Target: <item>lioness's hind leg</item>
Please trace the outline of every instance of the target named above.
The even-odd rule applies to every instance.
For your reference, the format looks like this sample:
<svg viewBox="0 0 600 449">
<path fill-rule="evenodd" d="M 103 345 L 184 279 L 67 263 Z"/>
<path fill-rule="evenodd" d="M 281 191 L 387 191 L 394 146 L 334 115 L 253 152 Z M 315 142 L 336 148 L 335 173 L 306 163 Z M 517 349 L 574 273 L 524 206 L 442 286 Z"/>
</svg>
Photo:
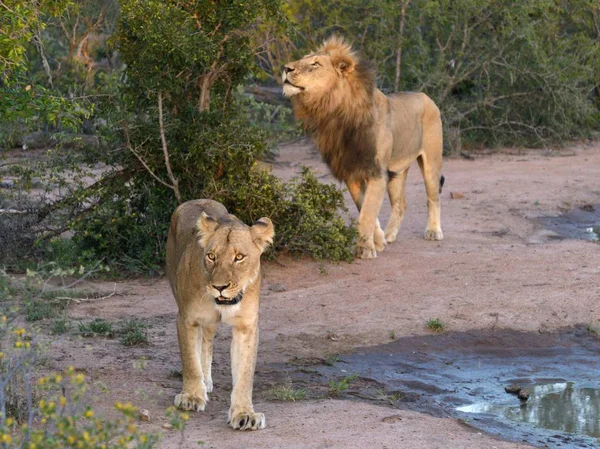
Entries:
<svg viewBox="0 0 600 449">
<path fill-rule="evenodd" d="M 433 162 L 425 155 L 421 155 L 418 159 L 419 166 L 423 175 L 428 201 L 428 223 L 423 237 L 427 240 L 443 240 L 443 235 L 441 225 L 440 185 L 441 177 L 440 173 L 441 169 L 441 156 L 438 163 Z"/>
<path fill-rule="evenodd" d="M 199 326 L 189 323 L 178 314 L 177 323 L 177 330 L 179 346 L 182 364 L 183 378 L 183 385 L 181 393 L 176 395 L 174 401 L 175 406 L 184 410 L 203 411 L 208 400 L 206 388 L 203 377 L 200 354 L 201 354 L 201 339 L 198 335 L 201 330 Z"/>
<path fill-rule="evenodd" d="M 406 207 L 405 188 L 408 171 L 408 168 L 398 173 L 390 172 L 388 178 L 387 188 L 391 206 L 391 212 L 390 219 L 385 230 L 385 240 L 389 243 L 394 242 L 403 220 Z"/>
<path fill-rule="evenodd" d="M 213 392 L 212 370 L 213 344 L 214 337 L 216 330 L 216 325 L 207 325 L 202 328 L 202 332 L 198 334 L 198 338 L 202 340 L 201 351 L 201 355 L 200 355 L 202 370 L 207 392 L 209 393 Z"/>
</svg>

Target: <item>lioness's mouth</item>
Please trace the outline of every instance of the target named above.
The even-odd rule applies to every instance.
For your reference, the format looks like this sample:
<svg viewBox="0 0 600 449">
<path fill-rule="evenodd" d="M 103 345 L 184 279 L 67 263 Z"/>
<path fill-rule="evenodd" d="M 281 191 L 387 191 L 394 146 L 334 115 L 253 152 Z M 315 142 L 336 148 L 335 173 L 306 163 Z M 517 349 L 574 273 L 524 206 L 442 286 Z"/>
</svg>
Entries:
<svg viewBox="0 0 600 449">
<path fill-rule="evenodd" d="M 239 292 L 234 298 L 227 298 L 223 296 L 220 296 L 214 299 L 217 305 L 234 305 L 240 302 L 243 298 L 243 292 Z"/>
</svg>

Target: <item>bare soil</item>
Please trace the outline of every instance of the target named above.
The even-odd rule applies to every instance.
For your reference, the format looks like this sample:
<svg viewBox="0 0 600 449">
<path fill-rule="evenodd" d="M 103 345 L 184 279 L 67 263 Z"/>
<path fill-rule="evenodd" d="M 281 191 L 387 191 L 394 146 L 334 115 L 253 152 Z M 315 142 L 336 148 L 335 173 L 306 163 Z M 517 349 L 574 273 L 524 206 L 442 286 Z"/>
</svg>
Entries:
<svg viewBox="0 0 600 449">
<path fill-rule="evenodd" d="M 438 317 L 449 331 L 505 329 L 548 334 L 573 325 L 600 325 L 600 245 L 591 242 L 557 239 L 555 234 L 543 228 L 538 218 L 600 202 L 600 143 L 575 145 L 563 150 L 515 150 L 474 154 L 474 160 L 451 158 L 445 160 L 442 223 L 445 239 L 440 242 L 425 241 L 422 237 L 426 222 L 426 197 L 419 169 L 413 166 L 407 182 L 408 211 L 397 241 L 389 246 L 374 260 L 338 264 L 286 257 L 264 264 L 261 317 L 261 338 L 255 388 L 255 408 L 267 415 L 267 429 L 258 432 L 236 433 L 226 426 L 230 379 L 228 355 L 229 331 L 223 326 L 217 334 L 214 365 L 215 392 L 205 412 L 192 415 L 184 435 L 163 429 L 164 412 L 181 386 L 175 326 L 176 306 L 165 278 L 94 284 L 95 289 L 117 292 L 114 296 L 73 305 L 68 312 L 73 321 L 99 317 L 114 320 L 137 316 L 150 322 L 150 345 L 125 348 L 118 340 L 80 337 L 72 334 L 55 339 L 46 354 L 48 371 L 73 365 L 87 374 L 89 381 L 107 386 L 109 393 L 95 397 L 96 406 L 108 414 L 113 400 L 129 401 L 150 411 L 150 421 L 140 424 L 147 430 L 165 433 L 163 447 L 266 448 L 516 448 L 528 446 L 500 441 L 453 420 L 354 400 L 312 399 L 293 403 L 273 401 L 268 390 L 285 379 L 285 373 L 272 373 L 273 366 L 295 359 L 323 358 L 359 347 L 386 343 L 395 338 L 430 334 L 425 321 Z M 283 147 L 272 172 L 285 179 L 298 175 L 303 164 L 314 168 L 323 182 L 334 182 L 311 145 L 303 142 Z M 389 206 L 386 201 L 381 214 L 382 223 L 388 222 Z M 353 217 L 357 214 L 347 194 L 347 203 Z M 283 284 L 285 291 L 272 291 L 273 284 Z"/>
</svg>

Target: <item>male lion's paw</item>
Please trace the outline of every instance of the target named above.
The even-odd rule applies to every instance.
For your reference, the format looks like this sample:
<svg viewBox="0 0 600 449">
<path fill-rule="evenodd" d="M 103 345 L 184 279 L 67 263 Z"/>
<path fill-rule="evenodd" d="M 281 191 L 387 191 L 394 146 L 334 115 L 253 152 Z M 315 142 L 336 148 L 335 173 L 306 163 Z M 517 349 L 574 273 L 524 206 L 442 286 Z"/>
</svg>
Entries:
<svg viewBox="0 0 600 449">
<path fill-rule="evenodd" d="M 202 398 L 198 395 L 185 393 L 181 393 L 176 395 L 174 401 L 174 405 L 178 408 L 183 410 L 196 411 L 204 411 L 206 404 L 208 401 L 208 397 L 205 393 Z"/>
<path fill-rule="evenodd" d="M 263 413 L 256 413 L 252 411 L 246 411 L 242 412 L 230 413 L 230 417 L 232 414 L 233 416 L 229 418 L 228 423 L 234 430 L 257 430 L 265 428 L 266 424 L 265 417 Z"/>
<path fill-rule="evenodd" d="M 382 232 L 381 228 L 377 228 L 375 231 L 374 236 L 374 246 L 376 251 L 382 251 L 385 247 L 387 243 L 386 242 L 386 238 L 383 231 Z"/>
<path fill-rule="evenodd" d="M 375 248 L 373 244 L 369 245 L 371 246 L 365 246 L 357 245 L 355 252 L 356 257 L 362 259 L 373 259 L 377 257 L 377 253 Z"/>
<path fill-rule="evenodd" d="M 429 240 L 436 241 L 443 240 L 443 234 L 441 229 L 426 229 L 424 236 L 425 240 Z"/>
</svg>

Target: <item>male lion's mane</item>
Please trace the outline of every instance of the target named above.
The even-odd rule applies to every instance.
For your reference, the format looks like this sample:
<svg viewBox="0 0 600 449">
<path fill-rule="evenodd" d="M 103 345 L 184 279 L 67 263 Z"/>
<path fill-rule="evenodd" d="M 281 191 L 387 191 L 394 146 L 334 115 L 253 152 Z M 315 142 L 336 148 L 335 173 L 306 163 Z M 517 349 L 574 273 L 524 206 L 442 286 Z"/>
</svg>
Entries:
<svg viewBox="0 0 600 449">
<path fill-rule="evenodd" d="M 313 136 L 324 160 L 336 178 L 341 181 L 375 178 L 381 176 L 381 168 L 376 158 L 377 151 L 376 142 L 374 109 L 375 71 L 369 61 L 361 59 L 342 38 L 333 37 L 323 44 L 318 53 L 329 55 L 335 65 L 339 61 L 347 61 L 352 68 L 342 75 L 346 79 L 338 81 L 328 93 L 317 98 L 301 95 L 291 97 L 296 116 L 302 123 L 305 130 Z M 331 76 L 340 76 L 332 71 Z"/>
</svg>

